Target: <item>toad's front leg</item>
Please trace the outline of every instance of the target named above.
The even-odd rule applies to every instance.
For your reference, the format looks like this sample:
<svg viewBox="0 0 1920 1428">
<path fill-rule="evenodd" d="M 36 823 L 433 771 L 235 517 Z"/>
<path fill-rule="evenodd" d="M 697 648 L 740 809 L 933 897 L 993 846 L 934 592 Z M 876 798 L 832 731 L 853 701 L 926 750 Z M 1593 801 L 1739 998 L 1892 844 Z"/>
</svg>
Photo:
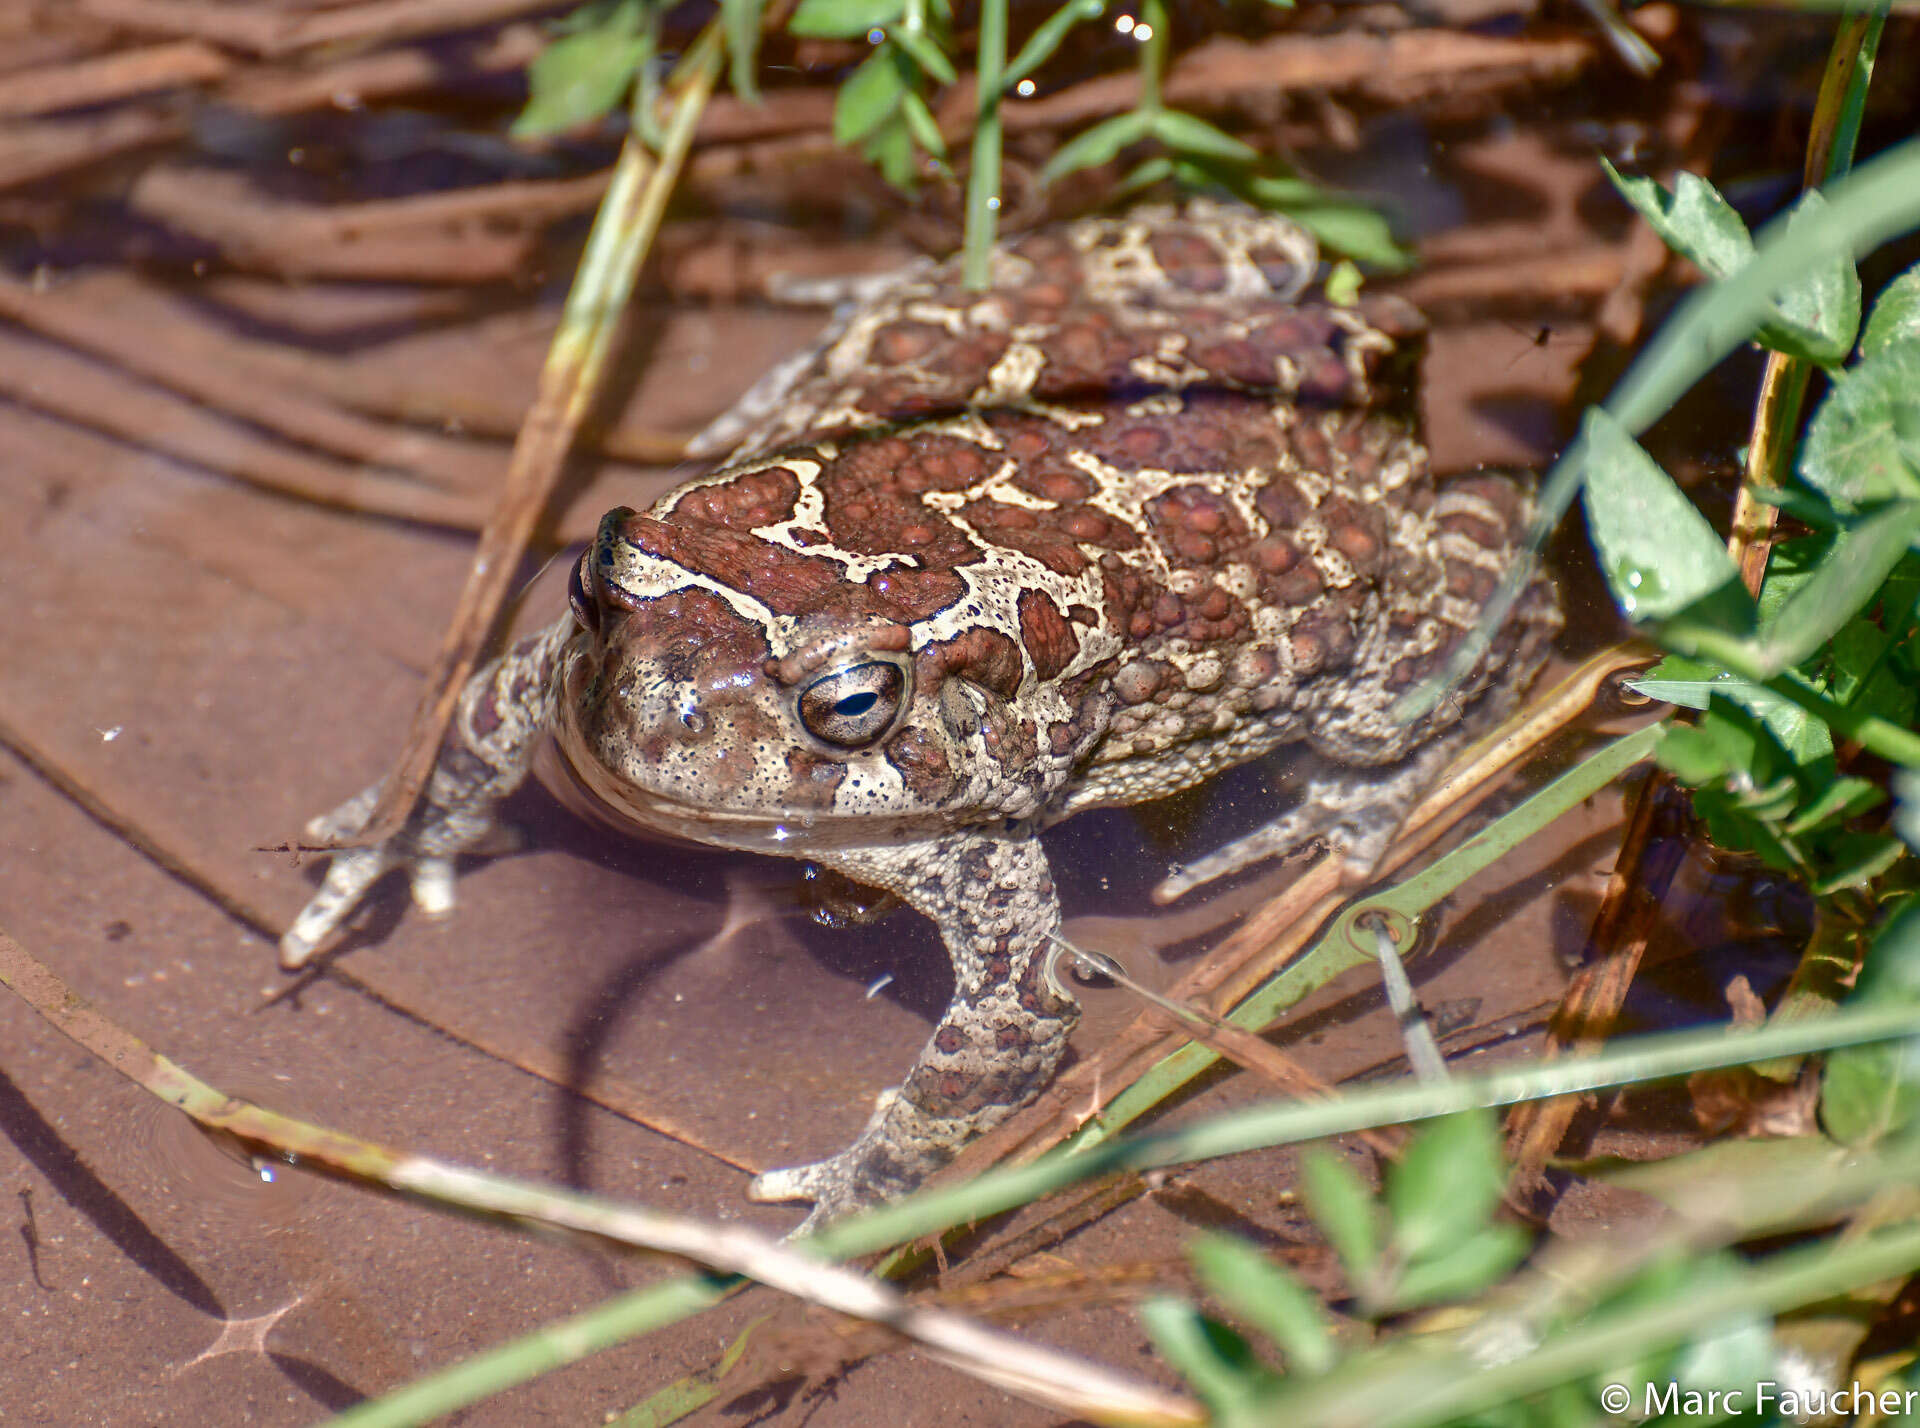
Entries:
<svg viewBox="0 0 1920 1428">
<path fill-rule="evenodd" d="M 952 1002 L 904 1083 L 881 1094 L 869 1125 L 852 1145 L 823 1162 L 763 1173 L 748 1190 L 759 1201 L 812 1200 L 816 1205 L 803 1229 L 900 1197 L 953 1157 L 963 1145 L 1034 1099 L 1051 1079 L 1079 1015 L 1078 1005 L 1048 974 L 1050 937 L 1058 932 L 1059 910 L 1045 852 L 1031 832 L 1023 829 L 955 833 L 929 842 L 889 848 L 835 852 L 819 859 L 860 882 L 890 890 L 938 924 L 953 962 L 956 988 Z"/>
<path fill-rule="evenodd" d="M 348 845 L 333 853 L 321 887 L 280 941 L 281 964 L 290 970 L 304 965 L 387 871 L 402 867 L 409 873 L 416 905 L 431 915 L 444 914 L 451 906 L 454 856 L 509 851 L 517 838 L 495 820 L 495 806 L 525 780 L 537 742 L 551 721 L 555 670 L 576 625 L 570 614 L 547 629 L 524 639 L 479 671 L 466 685 L 427 786 L 406 825 L 392 838 L 371 846 L 352 846 L 376 804 L 381 786 L 376 784 L 306 827 L 309 837 Z"/>
</svg>

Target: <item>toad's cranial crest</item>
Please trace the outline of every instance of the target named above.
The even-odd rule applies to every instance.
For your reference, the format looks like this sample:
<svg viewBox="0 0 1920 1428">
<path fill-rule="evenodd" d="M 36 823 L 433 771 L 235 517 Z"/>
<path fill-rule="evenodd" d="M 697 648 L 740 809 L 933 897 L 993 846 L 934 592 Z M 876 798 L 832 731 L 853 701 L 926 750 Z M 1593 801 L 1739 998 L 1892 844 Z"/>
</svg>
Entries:
<svg viewBox="0 0 1920 1428">
<path fill-rule="evenodd" d="M 287 965 L 303 963 L 388 867 L 406 865 L 438 892 L 450 856 L 497 844 L 493 806 L 523 779 L 540 736 L 551 732 L 572 776 L 601 806 L 638 826 L 706 843 L 801 856 L 897 896 L 937 924 L 955 966 L 954 1000 L 903 1085 L 885 1093 L 857 1142 L 820 1163 L 758 1177 L 756 1198 L 813 1200 L 816 1221 L 899 1195 L 1045 1086 L 1062 1055 L 1078 1009 L 1044 971 L 1060 915 L 1038 828 L 1083 808 L 1159 798 L 1295 740 L 1349 768 L 1310 787 L 1297 807 L 1162 887 L 1171 893 L 1321 837 L 1359 869 L 1372 865 L 1410 803 L 1467 733 L 1504 713 L 1534 675 L 1560 622 L 1551 584 L 1537 577 L 1456 694 L 1412 724 L 1389 717 L 1396 699 L 1445 665 L 1521 548 L 1532 507 L 1521 483 L 1485 474 L 1436 487 L 1410 413 L 1422 320 L 1397 298 L 1371 295 L 1343 308 L 1312 294 L 1313 243 L 1285 219 L 1199 204 L 1041 231 L 996 249 L 991 290 L 964 290 L 954 263 L 912 269 L 839 323 L 811 356 L 758 387 L 705 438 L 731 459 L 642 512 L 611 511 L 572 576 L 570 613 L 475 676 L 413 823 L 389 844 L 337 854 L 323 887 L 281 944 Z M 372 805 L 365 793 L 311 830 L 349 839 Z"/>
</svg>

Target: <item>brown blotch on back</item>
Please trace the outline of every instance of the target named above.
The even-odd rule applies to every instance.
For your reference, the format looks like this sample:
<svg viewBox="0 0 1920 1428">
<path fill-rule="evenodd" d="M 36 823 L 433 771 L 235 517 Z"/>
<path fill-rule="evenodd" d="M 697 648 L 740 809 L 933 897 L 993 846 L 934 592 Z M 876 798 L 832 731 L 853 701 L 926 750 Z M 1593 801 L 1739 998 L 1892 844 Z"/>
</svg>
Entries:
<svg viewBox="0 0 1920 1428">
<path fill-rule="evenodd" d="M 778 614 L 795 614 L 818 608 L 824 598 L 844 581 L 844 568 L 833 560 L 810 555 L 722 526 L 700 523 L 665 522 L 649 516 L 635 514 L 624 523 L 623 536 L 641 550 L 708 577 L 729 588 L 745 592 Z"/>
<path fill-rule="evenodd" d="M 1018 609 L 1022 641 L 1040 680 L 1052 680 L 1070 665 L 1079 652 L 1079 638 L 1059 608 L 1047 594 L 1037 589 L 1028 589 L 1019 596 Z"/>
<path fill-rule="evenodd" d="M 1174 230 L 1154 233 L 1147 243 L 1162 271 L 1174 285 L 1191 292 L 1212 293 L 1223 291 L 1227 282 L 1222 256 L 1215 244 L 1196 233 Z"/>
</svg>

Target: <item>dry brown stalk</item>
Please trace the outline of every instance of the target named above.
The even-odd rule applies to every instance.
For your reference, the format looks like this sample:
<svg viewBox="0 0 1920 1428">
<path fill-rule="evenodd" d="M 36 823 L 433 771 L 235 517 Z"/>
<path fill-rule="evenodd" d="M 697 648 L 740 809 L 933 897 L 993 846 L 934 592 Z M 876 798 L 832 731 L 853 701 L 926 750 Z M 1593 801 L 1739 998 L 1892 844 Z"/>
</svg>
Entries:
<svg viewBox="0 0 1920 1428">
<path fill-rule="evenodd" d="M 175 141 L 187 134 L 187 123 L 179 114 L 135 107 L 126 107 L 82 119 L 14 123 L 0 131 L 0 190 L 33 182 L 76 170 L 140 147 Z"/>
<path fill-rule="evenodd" d="M 134 209 L 218 245 L 224 257 L 237 265 L 292 277 L 388 278 L 427 282 L 492 282 L 522 274 L 537 241 L 534 229 L 551 218 L 589 207 L 606 184 L 602 174 L 548 183 L 508 183 L 396 200 L 321 207 L 264 198 L 240 175 L 158 166 L 143 174 L 129 198 Z"/>
<path fill-rule="evenodd" d="M 548 40 L 534 24 L 510 24 L 456 57 L 422 48 L 398 48 L 336 61 L 317 67 L 297 62 L 254 66 L 236 72 L 216 91 L 221 101 L 257 114 L 285 114 L 317 109 L 357 106 L 419 92 L 457 90 L 464 80 L 518 70 L 540 54 Z"/>
<path fill-rule="evenodd" d="M 197 406 L 47 344 L 0 329 L 0 392 L 21 404 L 255 485 L 337 508 L 381 513 L 403 519 L 469 528 L 484 520 L 488 503 L 483 496 L 453 493 L 290 448 L 206 413 Z"/>
<path fill-rule="evenodd" d="M 226 75 L 231 67 L 229 61 L 213 48 L 193 40 L 85 59 L 67 65 L 42 67 L 0 85 L 0 115 L 31 115 L 102 103 L 152 91 L 208 83 Z"/>
<path fill-rule="evenodd" d="M 494 486 L 505 467 L 500 449 L 409 428 L 372 422 L 308 397 L 301 389 L 264 380 L 258 366 L 223 353 L 217 340 L 205 329 L 145 296 L 137 284 L 116 273 L 43 293 L 0 276 L 0 316 L 110 362 L 157 385 L 299 442 L 380 467 L 405 472 L 452 491 L 470 491 Z"/>
</svg>

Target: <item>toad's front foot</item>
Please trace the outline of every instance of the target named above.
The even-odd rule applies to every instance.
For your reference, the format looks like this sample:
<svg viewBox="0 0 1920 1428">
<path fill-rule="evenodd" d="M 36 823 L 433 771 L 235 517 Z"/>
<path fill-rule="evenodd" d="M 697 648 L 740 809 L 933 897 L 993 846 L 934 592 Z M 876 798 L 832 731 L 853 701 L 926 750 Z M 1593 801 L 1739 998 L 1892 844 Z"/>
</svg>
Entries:
<svg viewBox="0 0 1920 1428">
<path fill-rule="evenodd" d="M 450 912 L 455 902 L 453 860 L 459 854 L 491 855 L 514 851 L 522 841 L 512 827 L 436 804 L 429 794 L 399 834 L 371 847 L 345 847 L 333 853 L 321 886 L 279 942 L 281 966 L 291 971 L 305 965 L 362 901 L 373 885 L 391 869 L 404 868 L 409 878 L 413 903 L 426 915 L 439 918 Z M 317 843 L 349 841 L 364 829 L 380 794 L 376 784 L 328 814 L 310 821 L 304 832 Z"/>
</svg>

